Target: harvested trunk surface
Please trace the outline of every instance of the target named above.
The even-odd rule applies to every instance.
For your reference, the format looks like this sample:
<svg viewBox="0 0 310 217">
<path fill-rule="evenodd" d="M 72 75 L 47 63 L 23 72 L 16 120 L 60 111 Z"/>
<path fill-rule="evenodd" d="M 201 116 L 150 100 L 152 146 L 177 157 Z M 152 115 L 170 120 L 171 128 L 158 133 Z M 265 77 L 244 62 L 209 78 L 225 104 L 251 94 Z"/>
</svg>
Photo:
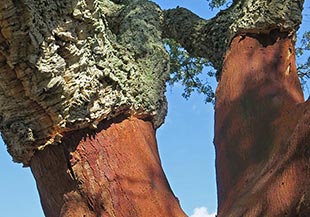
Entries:
<svg viewBox="0 0 310 217">
<path fill-rule="evenodd" d="M 36 179 L 41 199 L 42 206 L 47 217 L 70 216 L 75 217 L 84 216 L 88 217 L 95 216 L 119 217 L 124 216 L 128 217 L 133 216 L 160 216 L 179 217 L 186 216 L 181 209 L 177 199 L 173 194 L 161 167 L 155 136 L 155 131 L 151 122 L 138 119 L 133 117 L 127 118 L 123 117 L 104 122 L 99 125 L 97 130 L 83 130 L 71 132 L 65 135 L 62 145 L 48 147 L 36 153 L 31 162 L 31 169 Z"/>
<path fill-rule="evenodd" d="M 310 210 L 310 126 L 310 101 L 305 102 L 296 71 L 294 44 L 288 34 L 272 30 L 270 34 L 246 34 L 235 37 L 226 56 L 221 79 L 217 90 L 215 136 L 219 213 L 219 217 L 291 216 L 309 216 Z"/>
</svg>

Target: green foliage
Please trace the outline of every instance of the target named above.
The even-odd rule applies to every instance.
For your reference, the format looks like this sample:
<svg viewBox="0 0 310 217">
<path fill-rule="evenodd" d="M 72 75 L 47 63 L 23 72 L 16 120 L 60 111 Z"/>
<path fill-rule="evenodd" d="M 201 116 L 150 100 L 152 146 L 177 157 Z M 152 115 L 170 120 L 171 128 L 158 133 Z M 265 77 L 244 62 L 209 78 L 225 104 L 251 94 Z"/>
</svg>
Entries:
<svg viewBox="0 0 310 217">
<path fill-rule="evenodd" d="M 215 71 L 210 62 L 203 58 L 191 57 L 187 51 L 183 48 L 178 43 L 171 39 L 165 39 L 166 48 L 169 53 L 170 57 L 170 77 L 167 83 L 172 86 L 177 83 L 181 83 L 184 87 L 184 91 L 182 95 L 185 99 L 189 98 L 193 92 L 196 92 L 205 95 L 205 103 L 210 102 L 214 104 L 215 100 L 215 95 L 214 91 L 211 86 L 208 82 L 207 78 L 202 79 L 203 76 L 215 77 Z M 232 1 L 224 0 L 207 0 L 211 9 L 218 8 L 223 6 L 227 3 L 228 5 Z M 209 70 L 206 76 L 201 73 L 206 66 Z"/>
<path fill-rule="evenodd" d="M 297 58 L 298 62 L 301 61 L 301 63 L 298 63 L 297 69 L 298 71 L 298 75 L 301 81 L 302 85 L 306 85 L 305 84 L 310 78 L 310 55 L 309 57 L 310 51 L 310 31 L 308 31 L 303 34 L 303 35 L 300 42 L 300 47 L 297 47 L 296 50 L 297 55 L 298 59 Z"/>
<path fill-rule="evenodd" d="M 220 7 L 224 5 L 227 1 L 228 0 L 207 0 L 209 3 L 210 8 L 212 9 Z"/>
<path fill-rule="evenodd" d="M 195 58 L 190 56 L 188 52 L 184 49 L 175 41 L 170 39 L 165 40 L 166 47 L 170 55 L 170 77 L 168 81 L 169 85 L 173 85 L 176 83 L 181 83 L 184 87 L 184 91 L 182 95 L 184 98 L 188 99 L 194 91 L 206 95 L 205 102 L 210 102 L 214 103 L 214 99 L 215 95 L 213 90 L 211 86 L 209 85 L 207 81 L 203 81 L 202 76 L 202 71 L 204 67 L 211 66 L 207 60 L 203 58 Z M 212 68 L 207 74 L 208 76 L 213 77 L 215 76 L 215 72 Z"/>
</svg>

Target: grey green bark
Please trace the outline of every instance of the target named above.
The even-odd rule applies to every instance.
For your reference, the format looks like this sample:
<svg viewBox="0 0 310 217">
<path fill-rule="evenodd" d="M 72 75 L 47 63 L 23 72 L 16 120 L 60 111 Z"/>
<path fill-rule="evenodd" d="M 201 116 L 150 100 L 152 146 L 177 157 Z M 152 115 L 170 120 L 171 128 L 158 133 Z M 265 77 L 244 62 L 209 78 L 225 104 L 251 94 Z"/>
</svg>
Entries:
<svg viewBox="0 0 310 217">
<path fill-rule="evenodd" d="M 31 0 L 24 1 L 2 1 L 0 10 L 1 20 L 0 45 L 1 49 L 0 60 L 1 64 L 0 101 L 3 106 L 0 109 L 0 126 L 2 135 L 14 160 L 27 164 L 36 150 L 42 149 L 47 145 L 59 142 L 64 132 L 87 127 L 95 127 L 102 119 L 109 119 L 123 113 L 152 118 L 155 127 L 160 126 L 166 113 L 165 82 L 168 77 L 168 63 L 169 59 L 162 42 L 162 38 L 166 37 L 175 39 L 193 55 L 207 58 L 219 71 L 227 48 L 234 35 L 244 32 L 263 33 L 276 28 L 293 34 L 301 23 L 302 0 L 270 1 L 265 0 L 257 1 L 235 1 L 231 7 L 209 20 L 205 20 L 183 8 L 168 10 L 164 12 L 155 4 L 145 0 L 125 1 L 94 0 L 89 2 L 74 0 L 69 1 Z"/>
<path fill-rule="evenodd" d="M 99 122 L 121 115 L 129 115 L 151 120 L 156 129 L 163 123 L 167 108 L 165 96 L 165 83 L 169 75 L 169 57 L 163 44 L 163 38 L 171 38 L 178 42 L 194 56 L 203 57 L 209 60 L 217 70 L 221 72 L 224 57 L 233 38 L 238 34 L 242 40 L 242 35 L 252 33 L 256 34 L 269 33 L 273 30 L 294 35 L 300 24 L 303 0 L 235 0 L 231 6 L 210 20 L 205 20 L 182 8 L 163 11 L 155 4 L 146 0 L 66 0 L 26 0 L 20 1 L 2 0 L 0 6 L 0 104 L 0 130 L 10 153 L 15 161 L 28 165 L 35 153 L 49 146 L 45 151 L 49 151 L 50 145 L 60 144 L 63 134 L 83 128 L 96 128 Z M 95 177 L 90 177 L 90 182 L 94 181 Z"/>
<path fill-rule="evenodd" d="M 89 127 L 95 128 L 101 120 L 114 118 L 120 114 L 128 114 L 151 119 L 155 127 L 161 126 L 166 113 L 165 85 L 169 70 L 169 59 L 161 39 L 165 37 L 174 39 L 187 49 L 194 56 L 206 57 L 220 71 L 225 53 L 231 40 L 236 34 L 249 33 L 265 33 L 277 29 L 294 34 L 300 23 L 303 0 L 251 0 L 235 1 L 227 10 L 219 12 L 217 16 L 209 20 L 205 20 L 182 8 L 163 11 L 155 4 L 146 0 L 121 1 L 97 0 L 88 1 L 76 0 L 65 1 L 35 0 L 14 1 L 10 0 L 1 2 L 0 11 L 0 51 L 0 103 L 0 127 L 2 135 L 14 160 L 27 165 L 36 150 L 41 150 L 47 145 L 60 143 L 63 132 Z"/>
<path fill-rule="evenodd" d="M 162 17 L 161 10 L 153 3 L 146 1 L 132 1 L 127 5 L 118 5 L 108 0 L 97 0 L 91 1 L 73 0 L 67 1 L 55 0 L 36 0 L 14 1 L 1 1 L 0 11 L 1 23 L 0 45 L 1 49 L 0 60 L 1 64 L 0 71 L 0 114 L 1 120 L 0 124 L 2 136 L 14 161 L 28 164 L 35 151 L 42 149 L 46 146 L 60 142 L 63 133 L 74 130 L 87 127 L 95 128 L 102 119 L 110 119 L 120 114 L 129 114 L 140 117 L 152 119 L 155 128 L 161 125 L 166 114 L 165 83 L 168 76 L 168 62 L 169 58 L 162 43 L 160 24 Z M 113 20 L 116 15 L 120 16 L 121 20 Z"/>
</svg>

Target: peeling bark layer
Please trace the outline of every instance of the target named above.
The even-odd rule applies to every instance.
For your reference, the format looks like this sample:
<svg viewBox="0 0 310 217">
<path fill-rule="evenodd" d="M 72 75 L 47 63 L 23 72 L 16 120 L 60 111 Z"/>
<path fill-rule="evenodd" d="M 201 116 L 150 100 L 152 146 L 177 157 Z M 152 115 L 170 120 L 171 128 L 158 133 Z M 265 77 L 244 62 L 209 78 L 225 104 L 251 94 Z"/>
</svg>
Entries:
<svg viewBox="0 0 310 217">
<path fill-rule="evenodd" d="M 119 119 L 99 124 L 97 130 L 82 130 L 69 133 L 64 136 L 63 145 L 51 146 L 35 154 L 31 163 L 31 169 L 36 179 L 44 212 L 47 217 L 70 216 L 103 216 L 112 217 L 162 216 L 177 217 L 186 216 L 181 210 L 177 199 L 172 192 L 162 169 L 158 153 L 154 129 L 151 122 L 132 118 Z"/>
<path fill-rule="evenodd" d="M 303 95 L 296 72 L 295 53 L 292 41 L 288 34 L 273 30 L 270 34 L 249 34 L 235 37 L 225 58 L 222 76 L 217 89 L 215 132 L 215 137 L 219 212 L 218 217 L 293 216 L 307 216 L 310 212 L 310 154 L 309 150 L 310 144 L 310 134 L 309 130 L 310 116 L 309 102 L 304 103 Z"/>
</svg>

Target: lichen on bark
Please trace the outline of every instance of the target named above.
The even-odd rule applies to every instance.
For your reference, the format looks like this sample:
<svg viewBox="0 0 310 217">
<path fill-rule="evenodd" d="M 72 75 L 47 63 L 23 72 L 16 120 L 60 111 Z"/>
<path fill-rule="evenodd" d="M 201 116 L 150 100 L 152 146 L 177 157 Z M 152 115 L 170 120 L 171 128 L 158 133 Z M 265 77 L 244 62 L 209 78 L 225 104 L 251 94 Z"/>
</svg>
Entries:
<svg viewBox="0 0 310 217">
<path fill-rule="evenodd" d="M 126 4 L 117 4 L 108 0 L 96 0 L 90 1 L 74 0 L 66 1 L 36 0 L 14 1 L 9 0 L 0 5 L 0 44 L 1 48 L 0 60 L 1 64 L 0 73 L 0 101 L 2 105 L 0 111 L 2 136 L 14 161 L 21 162 L 27 165 L 35 151 L 42 149 L 47 145 L 59 143 L 63 133 L 82 128 L 91 127 L 95 128 L 102 119 L 110 119 L 121 114 L 129 114 L 143 118 L 151 119 L 155 127 L 161 126 L 166 113 L 165 84 L 168 74 L 168 56 L 162 43 L 160 26 L 161 16 L 161 10 L 154 3 L 142 1 L 133 1 Z M 117 32 L 113 29 L 115 25 L 113 17 L 121 17 L 117 24 Z"/>
</svg>

